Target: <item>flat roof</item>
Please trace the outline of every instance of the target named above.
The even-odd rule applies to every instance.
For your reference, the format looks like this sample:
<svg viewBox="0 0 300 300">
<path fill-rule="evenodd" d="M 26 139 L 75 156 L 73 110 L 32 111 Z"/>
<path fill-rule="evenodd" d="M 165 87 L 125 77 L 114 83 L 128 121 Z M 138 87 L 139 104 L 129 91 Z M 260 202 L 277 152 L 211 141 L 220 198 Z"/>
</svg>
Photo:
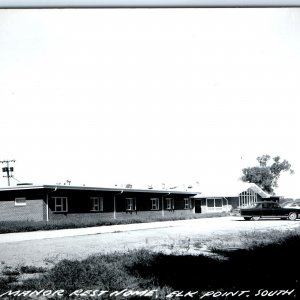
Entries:
<svg viewBox="0 0 300 300">
<path fill-rule="evenodd" d="M 119 193 L 123 192 L 142 193 L 147 193 L 168 194 L 178 194 L 195 195 L 200 193 L 198 192 L 187 191 L 169 190 L 163 190 L 147 189 L 143 189 L 121 188 L 114 188 L 100 187 L 80 186 L 58 185 L 25 185 L 23 186 L 6 187 L 2 187 L 1 186 L 0 191 L 6 191 L 27 190 L 42 189 L 65 190 L 71 190 L 94 191 L 99 191 L 114 192 Z"/>
</svg>

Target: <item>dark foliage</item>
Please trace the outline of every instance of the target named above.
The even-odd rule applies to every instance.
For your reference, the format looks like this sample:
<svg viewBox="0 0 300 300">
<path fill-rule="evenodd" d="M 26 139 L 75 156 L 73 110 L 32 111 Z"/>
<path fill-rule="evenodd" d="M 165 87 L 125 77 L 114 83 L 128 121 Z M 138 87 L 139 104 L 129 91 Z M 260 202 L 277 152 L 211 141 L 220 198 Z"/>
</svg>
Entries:
<svg viewBox="0 0 300 300">
<path fill-rule="evenodd" d="M 243 175 L 241 178 L 242 181 L 247 182 L 255 183 L 265 191 L 270 194 L 274 194 L 274 188 L 278 187 L 278 180 L 282 172 L 286 172 L 289 171 L 291 175 L 295 172 L 291 168 L 291 164 L 286 160 L 281 161 L 279 156 L 273 157 L 273 164 L 267 165 L 271 157 L 268 155 L 262 155 L 261 157 L 257 157 L 257 159 L 259 166 L 250 167 L 242 169 Z"/>
</svg>

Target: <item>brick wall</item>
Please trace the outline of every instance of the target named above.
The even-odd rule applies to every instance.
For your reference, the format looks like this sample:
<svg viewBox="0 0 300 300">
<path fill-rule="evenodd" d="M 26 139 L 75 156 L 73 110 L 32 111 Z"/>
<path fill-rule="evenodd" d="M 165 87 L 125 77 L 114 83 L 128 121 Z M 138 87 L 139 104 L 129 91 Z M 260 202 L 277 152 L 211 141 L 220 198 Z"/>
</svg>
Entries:
<svg viewBox="0 0 300 300">
<path fill-rule="evenodd" d="M 93 221 L 100 220 L 109 220 L 113 219 L 113 212 L 86 213 L 53 213 L 52 211 L 51 215 L 50 220 L 79 220 L 77 221 L 89 220 Z M 130 212 L 116 212 L 116 219 L 142 219 L 146 220 L 149 219 L 162 218 L 162 210 L 156 211 L 142 211 L 134 212 L 136 211 Z M 164 210 L 164 215 L 167 219 L 167 217 L 179 217 L 190 216 L 194 214 L 192 209 L 187 209 L 189 210 L 165 211 Z"/>
<path fill-rule="evenodd" d="M 118 212 L 117 214 L 117 218 L 124 219 L 130 218 L 141 219 L 145 219 L 145 220 L 149 219 L 162 218 L 162 210 L 157 210 L 159 211 L 139 211 L 130 213 L 128 212 Z M 185 210 L 179 210 L 171 211 L 165 210 L 164 213 L 164 217 L 181 217 L 194 215 L 194 213 L 192 209 L 189 209 Z"/>
<path fill-rule="evenodd" d="M 80 221 L 87 221 L 108 220 L 113 219 L 113 212 L 109 212 L 89 213 L 55 213 L 51 212 L 49 216 L 49 220 L 55 220 L 53 221 L 60 220 Z"/>
<path fill-rule="evenodd" d="M 22 206 L 15 206 L 15 201 L 0 201 L 0 221 L 41 221 L 43 220 L 44 212 L 44 207 L 45 205 L 43 200 L 41 199 L 37 199 L 35 200 L 26 200 L 26 205 Z"/>
</svg>

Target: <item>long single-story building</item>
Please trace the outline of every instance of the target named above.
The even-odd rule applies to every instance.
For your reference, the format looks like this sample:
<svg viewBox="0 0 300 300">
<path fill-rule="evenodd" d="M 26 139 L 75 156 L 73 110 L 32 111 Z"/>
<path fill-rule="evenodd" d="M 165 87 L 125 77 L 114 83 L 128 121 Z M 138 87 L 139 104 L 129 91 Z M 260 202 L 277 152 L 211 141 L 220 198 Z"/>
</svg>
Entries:
<svg viewBox="0 0 300 300">
<path fill-rule="evenodd" d="M 221 212 L 227 212 L 237 208 L 244 207 L 248 206 L 259 201 L 270 200 L 278 200 L 275 199 L 255 184 L 251 183 L 242 182 L 238 182 L 231 186 L 229 185 L 219 185 L 212 188 L 211 191 L 206 191 L 193 197 L 195 202 L 195 213 Z"/>
<path fill-rule="evenodd" d="M 279 201 L 278 196 L 276 199 L 265 192 L 255 184 L 242 182 L 237 182 L 233 186 L 223 185 L 216 185 L 210 191 L 206 191 L 199 193 L 191 191 L 165 190 L 122 188 L 108 188 L 79 186 L 57 185 L 21 185 L 13 187 L 6 187 L 0 188 L 0 221 L 27 221 L 72 220 L 89 219 L 96 220 L 133 218 L 138 219 L 144 219 L 156 217 L 173 216 L 189 216 L 201 213 L 224 212 L 228 212 L 236 208 L 247 206 L 259 201 L 266 200 L 272 200 Z"/>
<path fill-rule="evenodd" d="M 193 197 L 198 193 L 189 191 L 138 189 L 127 188 L 123 189 L 115 188 L 104 188 L 80 186 L 56 185 L 20 185 L 20 186 L 0 188 L 0 221 L 43 221 L 67 219 L 77 220 L 82 218 L 97 219 L 138 218 L 147 218 L 147 216 L 180 216 L 191 215 L 195 213 L 195 200 Z"/>
</svg>

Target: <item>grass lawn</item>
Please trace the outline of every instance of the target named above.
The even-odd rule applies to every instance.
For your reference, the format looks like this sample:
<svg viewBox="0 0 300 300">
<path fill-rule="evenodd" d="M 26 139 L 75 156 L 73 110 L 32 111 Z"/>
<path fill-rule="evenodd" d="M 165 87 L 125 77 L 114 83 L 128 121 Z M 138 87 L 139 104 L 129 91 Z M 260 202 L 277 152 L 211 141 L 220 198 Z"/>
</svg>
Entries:
<svg viewBox="0 0 300 300">
<path fill-rule="evenodd" d="M 49 270 L 36 270 L 31 266 L 23 266 L 5 273 L 0 279 L 0 291 L 36 291 L 46 290 L 62 294 L 54 298 L 61 299 L 185 299 L 264 299 L 272 297 L 276 299 L 294 299 L 299 293 L 300 272 L 299 274 L 300 233 L 296 231 L 284 232 L 274 230 L 268 233 L 244 233 L 240 236 L 242 244 L 240 249 L 228 250 L 226 241 L 210 247 L 213 255 L 170 254 L 158 253 L 146 249 L 106 255 L 95 255 L 83 260 L 63 260 Z M 28 279 L 19 280 L 24 274 L 37 272 L 39 276 Z M 175 296 L 175 291 L 182 291 L 186 297 L 166 297 L 171 294 Z M 117 292 L 121 293 L 116 296 Z"/>
</svg>

